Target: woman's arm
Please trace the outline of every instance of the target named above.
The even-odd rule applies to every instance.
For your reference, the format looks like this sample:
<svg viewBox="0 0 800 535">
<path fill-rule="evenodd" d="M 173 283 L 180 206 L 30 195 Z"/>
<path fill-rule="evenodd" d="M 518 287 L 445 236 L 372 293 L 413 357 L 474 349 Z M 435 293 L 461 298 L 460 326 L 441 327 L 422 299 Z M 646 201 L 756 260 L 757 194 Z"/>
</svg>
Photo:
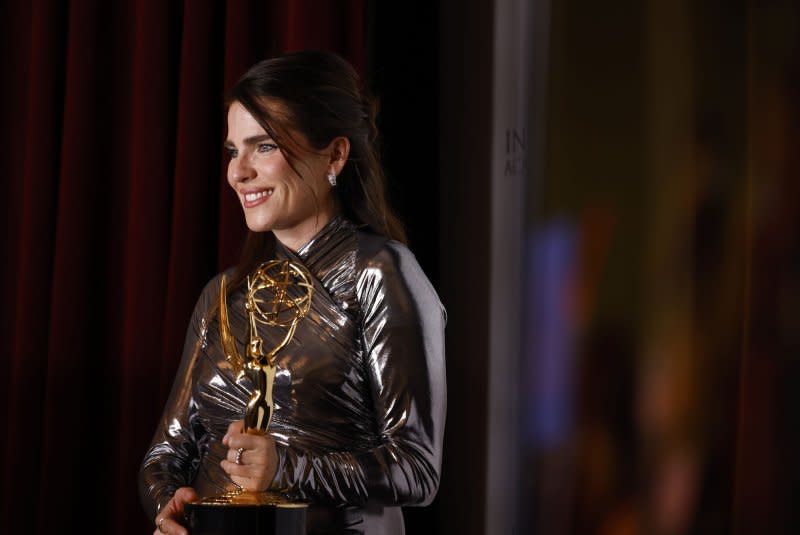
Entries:
<svg viewBox="0 0 800 535">
<path fill-rule="evenodd" d="M 191 485 L 199 463 L 197 440 L 196 406 L 192 396 L 192 371 L 205 338 L 207 312 L 212 303 L 215 290 L 219 284 L 217 277 L 207 284 L 196 304 L 187 330 L 181 362 L 174 381 L 171 392 L 161 418 L 158 424 L 150 447 L 145 455 L 140 468 L 139 477 L 140 499 L 149 517 L 154 517 L 171 498 L 178 488 Z"/>
<path fill-rule="evenodd" d="M 366 261 L 358 278 L 356 290 L 361 307 L 366 372 L 371 389 L 377 435 L 375 447 L 370 450 L 319 455 L 278 444 L 278 469 L 272 488 L 283 490 L 304 499 L 336 503 L 360 503 L 371 501 L 389 505 L 428 504 L 435 495 L 439 481 L 446 403 L 444 340 L 445 314 L 439 298 L 411 252 L 404 246 L 395 242 L 389 243 Z"/>
</svg>

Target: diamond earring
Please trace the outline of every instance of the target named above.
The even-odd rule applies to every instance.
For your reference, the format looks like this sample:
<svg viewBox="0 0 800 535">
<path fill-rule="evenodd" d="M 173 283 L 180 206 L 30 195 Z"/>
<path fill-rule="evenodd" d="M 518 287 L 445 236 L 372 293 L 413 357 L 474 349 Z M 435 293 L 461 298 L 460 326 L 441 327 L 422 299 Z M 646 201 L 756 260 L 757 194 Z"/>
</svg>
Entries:
<svg viewBox="0 0 800 535">
<path fill-rule="evenodd" d="M 330 173 L 326 176 L 331 186 L 333 187 L 337 185 L 337 177 L 334 173 Z"/>
</svg>

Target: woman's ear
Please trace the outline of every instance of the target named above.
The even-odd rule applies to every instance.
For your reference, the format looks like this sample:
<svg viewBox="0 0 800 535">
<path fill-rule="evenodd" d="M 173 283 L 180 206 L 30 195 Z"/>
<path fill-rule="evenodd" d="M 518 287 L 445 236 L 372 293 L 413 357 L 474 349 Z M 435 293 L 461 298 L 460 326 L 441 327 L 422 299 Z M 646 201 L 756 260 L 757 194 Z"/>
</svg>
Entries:
<svg viewBox="0 0 800 535">
<path fill-rule="evenodd" d="M 349 155 L 350 145 L 349 138 L 341 136 L 332 140 L 328 147 L 330 158 L 329 164 L 333 173 L 339 175 L 347 161 Z"/>
</svg>

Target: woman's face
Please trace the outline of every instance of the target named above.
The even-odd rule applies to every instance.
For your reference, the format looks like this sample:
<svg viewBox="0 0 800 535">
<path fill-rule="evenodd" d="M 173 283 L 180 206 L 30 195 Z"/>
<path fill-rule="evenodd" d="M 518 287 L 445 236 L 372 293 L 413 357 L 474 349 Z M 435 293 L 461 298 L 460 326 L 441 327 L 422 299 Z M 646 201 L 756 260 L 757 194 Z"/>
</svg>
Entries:
<svg viewBox="0 0 800 535">
<path fill-rule="evenodd" d="M 335 208 L 327 176 L 330 172 L 339 173 L 337 161 L 332 158 L 331 147 L 320 151 L 310 151 L 305 137 L 297 131 L 290 131 L 291 136 L 300 146 L 292 150 L 297 156 L 295 171 L 269 135 L 244 106 L 234 101 L 228 109 L 228 136 L 225 144 L 230 156 L 227 173 L 228 182 L 235 191 L 242 205 L 248 229 L 257 232 L 272 231 L 278 240 L 293 250 L 297 250 L 308 241 L 333 217 Z"/>
</svg>

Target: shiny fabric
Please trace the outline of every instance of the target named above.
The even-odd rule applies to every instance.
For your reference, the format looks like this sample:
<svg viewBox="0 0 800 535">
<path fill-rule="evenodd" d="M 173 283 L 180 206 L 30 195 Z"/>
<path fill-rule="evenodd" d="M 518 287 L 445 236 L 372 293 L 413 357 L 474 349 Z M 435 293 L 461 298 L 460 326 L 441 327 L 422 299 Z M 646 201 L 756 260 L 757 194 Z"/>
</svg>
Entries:
<svg viewBox="0 0 800 535">
<path fill-rule="evenodd" d="M 295 499 L 313 502 L 309 515 L 309 533 L 403 534 L 401 505 L 428 505 L 438 489 L 446 405 L 444 354 L 445 313 L 441 302 L 411 252 L 404 245 L 360 230 L 343 218 L 334 218 L 319 234 L 295 254 L 278 243 L 275 256 L 302 262 L 314 276 L 315 291 L 310 312 L 299 324 L 293 338 L 276 357 L 277 371 L 273 392 L 275 411 L 269 431 L 277 442 L 278 470 L 271 487 Z M 202 498 L 234 489 L 234 485 L 219 464 L 228 451 L 220 442 L 230 422 L 241 418 L 253 385 L 247 375 L 238 379 L 223 354 L 218 333 L 217 304 L 221 274 L 208 283 L 198 300 L 188 331 L 183 356 L 167 405 L 140 469 L 140 493 L 147 514 L 153 517 L 179 486 L 193 486 Z M 247 332 L 244 287 L 228 296 L 229 323 L 243 353 Z M 273 328 L 259 326 L 266 349 L 283 336 Z"/>
</svg>

